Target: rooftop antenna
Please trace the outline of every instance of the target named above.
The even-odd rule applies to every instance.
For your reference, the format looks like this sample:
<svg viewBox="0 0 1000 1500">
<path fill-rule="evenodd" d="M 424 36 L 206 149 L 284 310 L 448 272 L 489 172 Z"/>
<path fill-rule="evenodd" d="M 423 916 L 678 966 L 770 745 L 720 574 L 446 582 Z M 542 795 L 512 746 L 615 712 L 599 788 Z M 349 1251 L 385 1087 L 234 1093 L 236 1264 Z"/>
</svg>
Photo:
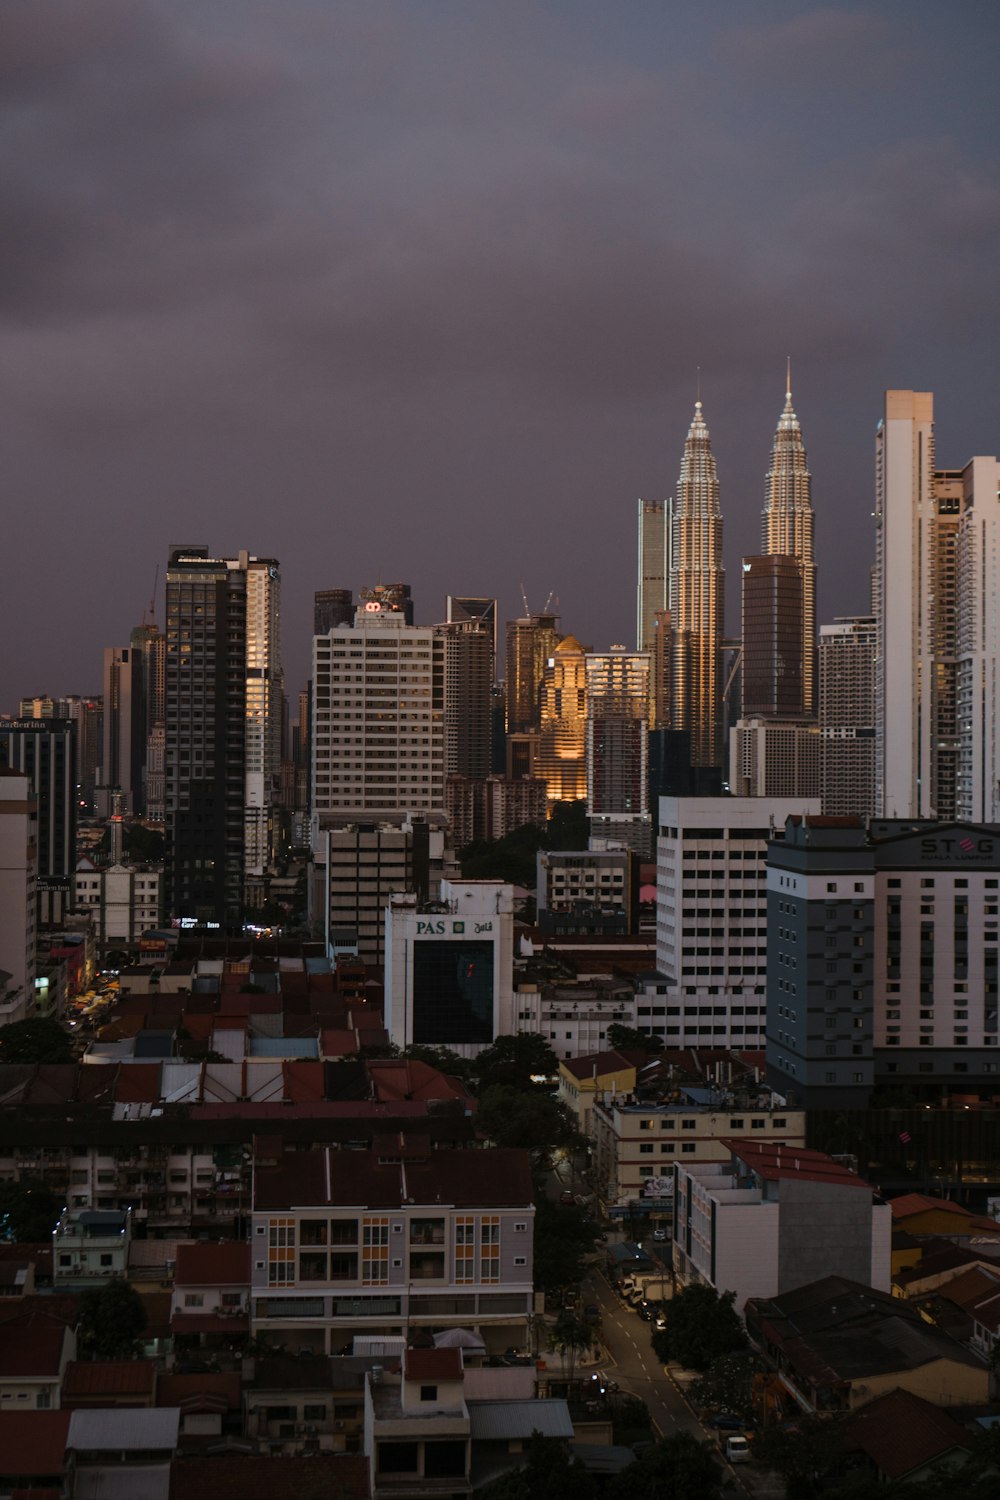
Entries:
<svg viewBox="0 0 1000 1500">
<path fill-rule="evenodd" d="M 529 617 L 530 613 L 526 591 L 523 582 L 520 586 L 525 618 Z"/>
<path fill-rule="evenodd" d="M 786 397 L 789 401 L 791 398 L 790 365 L 790 355 L 787 355 L 787 362 L 786 385 Z"/>
<path fill-rule="evenodd" d="M 696 367 L 696 405 L 700 407 L 701 405 L 701 369 L 700 365 Z"/>
<path fill-rule="evenodd" d="M 542 613 L 547 614 L 550 610 L 554 597 L 554 590 L 550 590 L 546 599 Z"/>
<path fill-rule="evenodd" d="M 159 564 L 157 562 L 154 574 L 154 583 L 148 611 L 148 623 L 151 625 L 155 623 L 155 601 L 158 582 Z M 147 625 L 146 612 L 145 610 L 140 624 Z"/>
</svg>

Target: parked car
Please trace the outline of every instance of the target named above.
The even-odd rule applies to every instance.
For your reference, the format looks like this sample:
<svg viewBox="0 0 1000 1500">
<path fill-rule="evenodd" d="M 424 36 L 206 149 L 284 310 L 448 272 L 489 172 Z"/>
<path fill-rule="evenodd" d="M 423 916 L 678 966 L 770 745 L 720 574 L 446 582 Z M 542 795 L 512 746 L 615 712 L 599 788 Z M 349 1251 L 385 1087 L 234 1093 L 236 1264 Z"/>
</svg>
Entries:
<svg viewBox="0 0 1000 1500">
<path fill-rule="evenodd" d="M 567 1189 L 560 1193 L 559 1201 L 562 1206 L 573 1206 L 575 1203 L 575 1197 L 572 1191 Z"/>
<path fill-rule="evenodd" d="M 584 1309 L 584 1320 L 589 1323 L 595 1323 L 601 1321 L 601 1312 L 598 1304 L 587 1304 Z"/>
<path fill-rule="evenodd" d="M 743 1419 L 731 1413 L 718 1411 L 710 1414 L 707 1420 L 707 1425 L 717 1430 L 742 1432 L 745 1428 L 746 1424 Z"/>
<path fill-rule="evenodd" d="M 652 1303 L 644 1299 L 638 1304 L 636 1309 L 641 1319 L 647 1322 L 651 1322 L 656 1314 Z"/>
<path fill-rule="evenodd" d="M 652 1238 L 655 1243 L 665 1243 L 668 1239 L 668 1231 L 664 1228 L 655 1228 Z"/>
<path fill-rule="evenodd" d="M 746 1437 L 742 1435 L 732 1435 L 726 1439 L 724 1447 L 725 1459 L 732 1464 L 749 1461 L 751 1456 L 749 1444 Z"/>
</svg>

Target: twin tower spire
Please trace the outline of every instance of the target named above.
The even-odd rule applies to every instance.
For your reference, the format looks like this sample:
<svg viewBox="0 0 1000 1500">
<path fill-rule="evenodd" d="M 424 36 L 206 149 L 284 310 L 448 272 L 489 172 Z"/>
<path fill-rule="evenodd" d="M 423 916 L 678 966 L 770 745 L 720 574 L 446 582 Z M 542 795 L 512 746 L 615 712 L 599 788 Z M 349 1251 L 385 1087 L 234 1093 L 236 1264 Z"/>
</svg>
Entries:
<svg viewBox="0 0 1000 1500">
<path fill-rule="evenodd" d="M 699 393 L 683 452 L 668 537 L 667 597 L 672 640 L 669 693 L 671 726 L 691 733 L 691 765 L 723 765 L 722 725 L 724 606 L 723 520 L 716 463 Z M 816 621 L 814 537 L 810 476 L 799 421 L 792 403 L 789 366 L 785 403 L 775 433 L 762 513 L 762 553 L 793 557 L 801 564 L 803 585 L 803 708 L 808 717 L 815 712 L 815 656 Z"/>
</svg>

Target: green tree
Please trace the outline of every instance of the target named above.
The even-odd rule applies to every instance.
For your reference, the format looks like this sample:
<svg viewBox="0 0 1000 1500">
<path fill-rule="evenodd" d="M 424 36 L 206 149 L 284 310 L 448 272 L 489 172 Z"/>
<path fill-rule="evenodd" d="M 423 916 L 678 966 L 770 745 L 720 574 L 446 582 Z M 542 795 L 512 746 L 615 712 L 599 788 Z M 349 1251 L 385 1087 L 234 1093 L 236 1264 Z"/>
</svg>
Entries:
<svg viewBox="0 0 1000 1500">
<path fill-rule="evenodd" d="M 74 1056 L 70 1039 L 58 1021 L 47 1017 L 30 1017 L 0 1028 L 0 1062 L 31 1064 L 64 1064 L 73 1062 Z"/>
<path fill-rule="evenodd" d="M 526 1149 L 531 1153 L 533 1171 L 537 1174 L 549 1168 L 554 1150 L 561 1148 L 575 1149 L 578 1134 L 575 1123 L 564 1107 L 544 1091 L 527 1092 L 509 1085 L 490 1085 L 481 1096 L 477 1117 L 478 1126 L 496 1146 Z"/>
<path fill-rule="evenodd" d="M 137 823 L 127 827 L 124 833 L 123 846 L 126 855 L 133 861 L 148 863 L 161 863 L 165 857 L 165 839 L 162 833 Z"/>
<path fill-rule="evenodd" d="M 786 1486 L 786 1500 L 811 1500 L 818 1488 L 835 1479 L 843 1473 L 845 1456 L 845 1440 L 842 1420 L 835 1416 L 803 1416 L 792 1429 L 787 1430 L 774 1426 L 767 1427 L 757 1435 L 754 1445 L 754 1457 L 783 1476 Z"/>
<path fill-rule="evenodd" d="M 49 1242 L 64 1203 L 63 1195 L 54 1193 L 41 1179 L 26 1175 L 18 1181 L 0 1182 L 0 1239 L 24 1244 Z"/>
<path fill-rule="evenodd" d="M 472 1062 L 447 1048 L 423 1044 L 412 1044 L 401 1051 L 400 1056 L 422 1061 L 446 1075 L 456 1077 L 464 1081 L 469 1079 L 473 1066 Z"/>
<path fill-rule="evenodd" d="M 125 1359 L 134 1356 L 139 1337 L 147 1325 L 146 1311 L 140 1296 L 124 1278 L 113 1278 L 98 1288 L 86 1290 L 81 1296 L 79 1306 L 79 1349 L 84 1356 L 93 1359 Z"/>
<path fill-rule="evenodd" d="M 652 1054 L 662 1051 L 664 1047 L 664 1036 L 659 1033 L 649 1033 L 617 1023 L 612 1023 L 607 1029 L 607 1042 L 609 1047 L 617 1050 L 640 1051 Z"/>
<path fill-rule="evenodd" d="M 545 832 L 545 847 L 558 850 L 585 850 L 589 847 L 590 829 L 586 799 L 574 801 L 560 801 L 553 804 Z"/>
<path fill-rule="evenodd" d="M 536 1290 L 554 1292 L 566 1287 L 577 1287 L 586 1271 L 585 1257 L 594 1251 L 600 1231 L 598 1224 L 576 1205 L 561 1205 L 541 1196 L 536 1201 L 534 1232 L 534 1278 Z"/>
<path fill-rule="evenodd" d="M 474 1073 L 481 1093 L 492 1085 L 505 1085 L 524 1090 L 539 1092 L 538 1085 L 533 1082 L 533 1078 L 542 1077 L 549 1078 L 558 1074 L 558 1060 L 546 1040 L 537 1034 L 519 1033 L 498 1035 L 490 1046 L 479 1053 L 474 1062 Z"/>
<path fill-rule="evenodd" d="M 551 1345 L 563 1357 L 569 1380 L 574 1378 L 577 1355 L 590 1348 L 593 1342 L 595 1332 L 592 1326 L 585 1323 L 568 1310 L 564 1310 L 559 1315 L 552 1329 L 550 1337 Z"/>
<path fill-rule="evenodd" d="M 510 1471 L 477 1490 L 477 1500 L 596 1500 L 596 1481 L 579 1461 L 570 1457 L 564 1444 L 557 1439 L 545 1437 L 536 1432 L 531 1435 L 524 1449 L 525 1462 L 520 1468 Z"/>
<path fill-rule="evenodd" d="M 708 1370 L 715 1359 L 746 1346 L 746 1335 L 742 1324 L 734 1309 L 735 1294 L 729 1291 L 721 1296 L 710 1286 L 703 1284 L 691 1284 L 676 1294 L 667 1306 L 667 1329 L 653 1334 L 652 1344 L 657 1356 L 665 1361 L 674 1361 L 687 1368 L 703 1372 Z"/>
<path fill-rule="evenodd" d="M 660 1440 L 620 1473 L 607 1488 L 608 1500 L 716 1500 L 721 1493 L 723 1472 L 715 1458 L 712 1443 L 700 1441 L 688 1432 L 680 1432 Z"/>
<path fill-rule="evenodd" d="M 460 855 L 463 876 L 472 879 L 499 879 L 534 890 L 536 882 L 536 854 L 540 848 L 545 847 L 546 832 L 537 824 L 524 824 L 499 840 L 477 840 L 463 848 Z"/>
</svg>

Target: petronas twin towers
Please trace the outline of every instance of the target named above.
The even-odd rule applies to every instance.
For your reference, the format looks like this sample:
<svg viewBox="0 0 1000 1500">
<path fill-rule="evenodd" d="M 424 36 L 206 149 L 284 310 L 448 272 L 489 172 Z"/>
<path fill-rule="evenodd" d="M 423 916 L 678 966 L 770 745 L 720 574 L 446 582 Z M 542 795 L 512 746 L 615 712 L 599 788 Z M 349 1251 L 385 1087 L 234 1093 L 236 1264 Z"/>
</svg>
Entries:
<svg viewBox="0 0 1000 1500">
<path fill-rule="evenodd" d="M 690 733 L 692 766 L 723 765 L 723 661 L 725 572 L 723 560 L 723 521 L 716 464 L 700 398 L 685 443 L 669 529 L 669 557 L 666 570 L 671 643 L 670 726 Z M 762 553 L 797 560 L 802 572 L 801 671 L 803 713 L 810 718 L 816 710 L 815 650 L 816 628 L 815 569 L 811 483 L 799 420 L 793 408 L 789 381 L 773 444 L 762 517 Z M 639 619 L 645 618 L 643 594 L 650 581 L 639 572 Z"/>
</svg>

